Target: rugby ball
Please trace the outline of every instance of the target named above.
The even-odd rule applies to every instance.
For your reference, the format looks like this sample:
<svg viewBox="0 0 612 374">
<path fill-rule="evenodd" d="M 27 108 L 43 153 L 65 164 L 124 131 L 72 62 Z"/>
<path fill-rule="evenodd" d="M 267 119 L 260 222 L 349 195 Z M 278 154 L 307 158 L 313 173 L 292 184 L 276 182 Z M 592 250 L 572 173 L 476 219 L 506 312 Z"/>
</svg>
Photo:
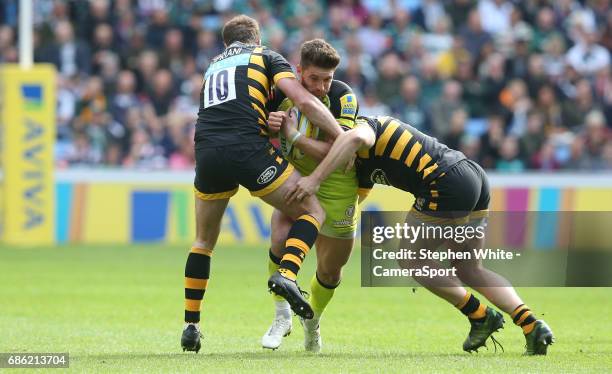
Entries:
<svg viewBox="0 0 612 374">
<path fill-rule="evenodd" d="M 289 112 L 292 118 L 297 118 L 297 130 L 304 136 L 315 138 L 318 134 L 318 128 L 314 127 L 309 121 L 307 117 L 301 113 L 297 107 L 292 107 Z M 286 139 L 282 131 L 279 134 L 280 149 L 284 157 L 300 158 L 303 157 L 303 153 L 297 149 L 294 150 L 292 139 Z"/>
</svg>

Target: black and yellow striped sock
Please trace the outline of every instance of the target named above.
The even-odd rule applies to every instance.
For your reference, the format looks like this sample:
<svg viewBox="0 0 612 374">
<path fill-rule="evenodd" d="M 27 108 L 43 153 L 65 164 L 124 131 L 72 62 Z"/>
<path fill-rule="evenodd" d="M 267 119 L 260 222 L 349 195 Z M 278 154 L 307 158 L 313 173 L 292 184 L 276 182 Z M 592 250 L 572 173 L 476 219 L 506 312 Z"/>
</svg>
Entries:
<svg viewBox="0 0 612 374">
<path fill-rule="evenodd" d="M 486 305 L 481 303 L 478 299 L 469 292 L 467 292 L 463 299 L 459 304 L 455 305 L 459 310 L 471 320 L 483 320 L 486 316 Z"/>
<path fill-rule="evenodd" d="M 295 280 L 300 269 L 303 261 L 308 252 L 316 240 L 320 226 L 320 224 L 315 218 L 310 215 L 302 215 L 296 220 L 292 226 L 287 238 L 284 254 L 281 260 L 279 269 L 279 273 L 288 279 Z"/>
<path fill-rule="evenodd" d="M 517 307 L 514 310 L 511 314 L 512 319 L 516 325 L 521 327 L 525 335 L 526 335 L 532 332 L 535 326 L 536 319 L 534 314 L 531 311 L 528 306 L 522 304 Z"/>
<path fill-rule="evenodd" d="M 272 276 L 279 269 L 281 261 L 281 258 L 272 253 L 271 248 L 269 251 L 269 257 L 268 266 L 269 276 Z M 272 292 L 272 296 L 274 301 L 283 301 L 286 300 L 282 297 Z"/>
<path fill-rule="evenodd" d="M 201 305 L 208 283 L 210 272 L 210 265 L 212 250 L 194 247 L 192 247 L 188 256 L 185 268 L 185 322 L 192 323 L 198 323 L 200 320 L 200 315 Z"/>
</svg>

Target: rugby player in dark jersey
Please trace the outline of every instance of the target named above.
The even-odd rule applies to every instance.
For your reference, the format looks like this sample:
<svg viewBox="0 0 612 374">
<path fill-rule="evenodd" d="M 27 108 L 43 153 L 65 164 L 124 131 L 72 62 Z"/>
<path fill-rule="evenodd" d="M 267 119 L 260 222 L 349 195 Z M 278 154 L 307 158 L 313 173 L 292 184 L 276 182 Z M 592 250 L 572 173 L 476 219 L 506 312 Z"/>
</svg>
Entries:
<svg viewBox="0 0 612 374">
<path fill-rule="evenodd" d="M 325 219 L 325 213 L 314 195 L 297 203 L 287 204 L 282 197 L 301 176 L 268 141 L 266 104 L 272 86 L 278 87 L 328 138 L 334 139 L 342 130 L 328 109 L 296 80 L 289 64 L 282 56 L 260 45 L 259 27 L 255 19 L 242 15 L 232 19 L 225 24 L 222 34 L 226 49 L 213 60 L 205 73 L 195 137 L 196 171 L 194 186 L 196 201 L 196 239 L 188 256 L 185 271 L 185 324 L 181 340 L 183 350 L 198 352 L 201 347 L 199 326 L 201 305 L 209 279 L 211 256 L 220 231 L 221 220 L 230 198 L 237 192 L 239 184 L 245 187 L 253 194 L 295 220 L 287 237 L 279 269 L 269 278 L 268 285 L 273 292 L 285 298 L 297 314 L 306 319 L 314 317 L 312 309 L 298 288 L 295 279 L 300 266 L 296 264 L 295 256 L 302 261 L 317 237 L 320 225 Z"/>
<path fill-rule="evenodd" d="M 460 152 L 449 148 L 411 126 L 391 117 L 359 117 L 355 128 L 342 134 L 337 138 L 327 156 L 309 176 L 302 178 L 288 196 L 288 202 L 302 199 L 317 192 L 320 184 L 332 171 L 350 162 L 357 152 L 356 164 L 360 188 L 363 196 L 377 183 L 392 186 L 414 194 L 415 202 L 407 218 L 409 224 L 461 222 L 474 225 L 482 225 L 486 219 L 490 197 L 489 184 L 484 170 L 476 163 L 468 159 Z M 553 342 L 553 334 L 545 322 L 536 318 L 506 279 L 483 267 L 480 260 L 461 260 L 452 264 L 457 268 L 457 277 L 444 277 L 444 284 L 430 278 L 414 277 L 420 284 L 458 308 L 469 320 L 471 328 L 462 348 L 471 352 L 485 345 L 486 339 L 503 326 L 504 320 L 501 313 L 483 304 L 473 295 L 463 287 L 464 283 L 475 289 L 501 310 L 509 314 L 515 323 L 522 328 L 526 341 L 526 355 L 546 354 L 548 346 Z M 427 265 L 431 268 L 442 269 L 439 262 L 424 260 L 403 262 L 406 267 Z M 415 248 L 435 248 L 444 242 L 421 239 L 415 243 Z M 484 248 L 484 237 L 464 241 L 464 248 Z"/>
</svg>

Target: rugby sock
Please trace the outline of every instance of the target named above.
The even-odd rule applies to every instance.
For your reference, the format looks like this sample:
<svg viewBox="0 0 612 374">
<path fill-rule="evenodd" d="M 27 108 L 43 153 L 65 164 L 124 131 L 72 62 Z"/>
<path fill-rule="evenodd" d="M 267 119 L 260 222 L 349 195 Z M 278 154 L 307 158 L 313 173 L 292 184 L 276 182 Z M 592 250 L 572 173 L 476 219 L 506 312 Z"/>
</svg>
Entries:
<svg viewBox="0 0 612 374">
<path fill-rule="evenodd" d="M 271 248 L 269 251 L 269 255 L 268 268 L 269 276 L 271 276 L 280 268 L 281 258 L 272 253 Z M 278 311 L 280 301 L 284 305 L 286 304 L 287 308 L 289 308 L 289 305 L 283 297 L 279 296 L 274 293 L 272 293 L 273 300 L 276 302 L 277 308 L 277 313 Z"/>
<path fill-rule="evenodd" d="M 327 285 L 320 281 L 317 274 L 315 273 L 311 280 L 311 292 L 309 302 L 316 316 L 320 316 L 332 298 L 334 294 L 335 290 L 339 284 L 333 286 Z"/>
<path fill-rule="evenodd" d="M 185 287 L 185 322 L 190 323 L 198 323 L 200 320 L 200 313 L 202 300 L 207 287 L 210 273 L 210 264 L 212 251 L 207 249 L 202 248 L 192 247 L 189 253 L 186 264 L 184 277 Z"/>
<path fill-rule="evenodd" d="M 315 218 L 310 215 L 301 215 L 294 223 L 289 231 L 288 238 L 286 242 L 285 251 L 280 264 L 279 273 L 286 278 L 295 281 L 303 261 L 309 250 L 315 242 L 320 226 L 319 222 Z"/>
<path fill-rule="evenodd" d="M 479 300 L 468 291 L 461 302 L 455 306 L 471 320 L 480 320 L 486 318 L 486 305 L 479 302 Z"/>
<path fill-rule="evenodd" d="M 525 304 L 521 304 L 510 314 L 513 319 L 514 323 L 522 328 L 524 334 L 526 335 L 532 332 L 535 326 L 536 319 L 534 315 L 529 308 Z"/>
</svg>

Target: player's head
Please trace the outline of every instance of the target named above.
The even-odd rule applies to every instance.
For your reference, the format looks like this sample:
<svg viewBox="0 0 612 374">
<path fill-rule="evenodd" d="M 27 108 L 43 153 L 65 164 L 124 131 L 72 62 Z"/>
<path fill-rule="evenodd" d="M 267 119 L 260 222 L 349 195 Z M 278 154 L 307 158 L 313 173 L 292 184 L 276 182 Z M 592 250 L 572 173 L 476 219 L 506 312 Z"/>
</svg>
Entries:
<svg viewBox="0 0 612 374">
<path fill-rule="evenodd" d="M 225 46 L 228 46 L 235 42 L 241 42 L 247 44 L 260 44 L 260 31 L 258 22 L 254 19 L 245 15 L 238 15 L 227 22 L 224 26 L 222 31 L 222 35 Z"/>
<path fill-rule="evenodd" d="M 300 52 L 300 63 L 298 66 L 298 72 L 301 76 L 301 82 L 308 91 L 319 98 L 324 96 L 329 92 L 334 73 L 340 61 L 340 57 L 337 51 L 328 43 L 321 39 L 313 39 L 302 44 Z"/>
</svg>

